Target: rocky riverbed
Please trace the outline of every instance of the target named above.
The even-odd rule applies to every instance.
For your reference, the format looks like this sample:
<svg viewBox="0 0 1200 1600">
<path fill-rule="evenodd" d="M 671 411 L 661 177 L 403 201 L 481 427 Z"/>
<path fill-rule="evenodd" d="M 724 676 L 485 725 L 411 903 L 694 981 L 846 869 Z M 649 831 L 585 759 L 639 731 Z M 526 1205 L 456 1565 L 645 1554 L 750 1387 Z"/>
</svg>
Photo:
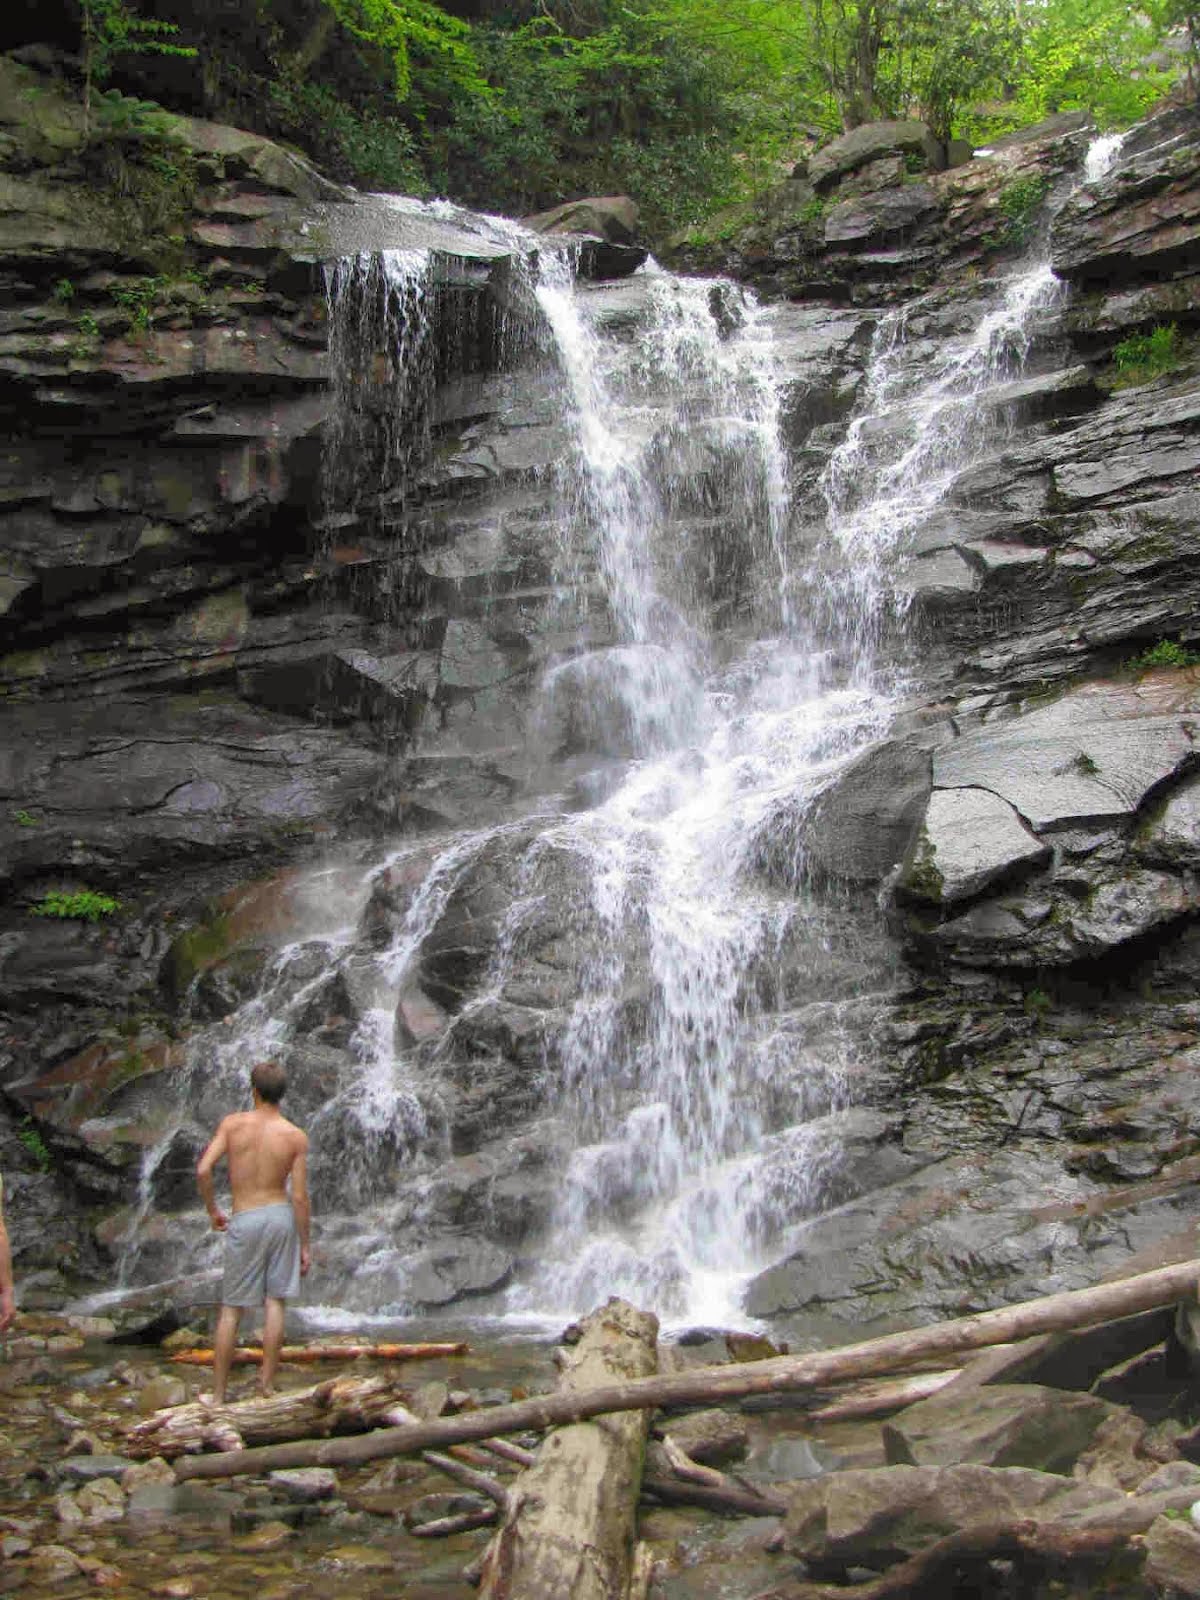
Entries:
<svg viewBox="0 0 1200 1600">
<path fill-rule="evenodd" d="M 691 1455 L 783 1500 L 785 1514 L 733 1519 L 691 1507 L 643 1504 L 637 1531 L 653 1557 L 649 1600 L 759 1600 L 824 1596 L 830 1579 L 864 1581 L 964 1526 L 1025 1519 L 1059 1529 L 1103 1525 L 1133 1514 L 1143 1530 L 1089 1568 L 1088 1591 L 1141 1600 L 1200 1595 L 1200 1536 L 1184 1516 L 1200 1489 L 1194 1392 L 1166 1311 L 1038 1347 L 982 1389 L 957 1381 L 905 1408 L 855 1422 L 754 1400 L 724 1411 L 655 1413 L 652 1430 Z M 475 1592 L 464 1571 L 489 1537 L 485 1530 L 432 1539 L 415 1537 L 411 1527 L 487 1504 L 422 1461 L 395 1460 L 349 1468 L 298 1468 L 214 1483 L 176 1483 L 169 1463 L 131 1448 L 130 1431 L 161 1409 L 191 1401 L 204 1381 L 169 1359 L 197 1337 L 180 1329 L 161 1345 L 120 1343 L 108 1319 L 27 1314 L 11 1336 L 0 1374 L 0 1592 L 68 1599 L 97 1592 L 166 1597 L 387 1596 L 400 1591 L 416 1600 L 455 1600 Z M 503 1403 L 554 1387 L 551 1343 L 509 1341 L 405 1369 L 406 1400 L 423 1417 Z M 770 1353 L 760 1340 L 698 1336 L 683 1346 L 660 1345 L 660 1360 L 674 1369 Z M 984 1554 L 972 1569 L 973 1593 L 1001 1598 L 1032 1593 L 1039 1565 L 990 1564 Z M 283 1391 L 308 1387 L 312 1372 L 284 1366 Z M 366 1377 L 388 1369 L 362 1359 L 337 1371 Z M 231 1401 L 254 1387 L 236 1368 Z M 662 1444 L 651 1441 L 648 1471 L 661 1470 Z M 1051 1560 L 1043 1579 L 1073 1575 Z"/>
</svg>

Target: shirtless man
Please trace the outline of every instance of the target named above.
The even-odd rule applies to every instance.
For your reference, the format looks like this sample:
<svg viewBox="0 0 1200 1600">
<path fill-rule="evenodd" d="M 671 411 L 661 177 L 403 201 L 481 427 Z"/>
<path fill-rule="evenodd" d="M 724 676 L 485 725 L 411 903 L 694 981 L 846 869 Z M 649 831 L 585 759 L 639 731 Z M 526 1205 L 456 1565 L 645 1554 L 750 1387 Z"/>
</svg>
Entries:
<svg viewBox="0 0 1200 1600">
<path fill-rule="evenodd" d="M 286 1087 L 286 1075 L 279 1063 L 258 1062 L 251 1071 L 254 1109 L 224 1117 L 197 1165 L 198 1186 L 215 1230 L 227 1233 L 221 1304 L 214 1341 L 213 1404 L 223 1404 L 242 1310 L 263 1303 L 263 1360 L 259 1383 L 260 1394 L 272 1394 L 282 1343 L 286 1300 L 295 1297 L 310 1265 L 310 1210 L 306 1176 L 308 1136 L 283 1116 L 278 1106 Z M 221 1158 L 227 1159 L 232 1200 L 232 1219 L 216 1204 L 212 1172 Z"/>
</svg>

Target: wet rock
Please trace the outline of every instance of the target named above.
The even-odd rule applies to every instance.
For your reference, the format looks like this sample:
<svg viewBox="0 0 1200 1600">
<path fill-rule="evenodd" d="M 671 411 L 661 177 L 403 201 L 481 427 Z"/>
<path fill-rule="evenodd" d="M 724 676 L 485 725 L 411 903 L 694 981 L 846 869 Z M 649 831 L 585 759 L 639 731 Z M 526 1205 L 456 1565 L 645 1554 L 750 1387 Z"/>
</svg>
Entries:
<svg viewBox="0 0 1200 1600">
<path fill-rule="evenodd" d="M 483 1293 L 503 1287 L 510 1277 L 514 1266 L 513 1259 L 507 1252 L 484 1240 L 449 1240 L 421 1251 L 404 1265 L 404 1297 L 416 1306 L 437 1307 L 449 1304 L 465 1296 Z"/>
<path fill-rule="evenodd" d="M 671 1419 L 661 1430 L 694 1460 L 709 1465 L 720 1465 L 742 1458 L 748 1449 L 749 1435 L 745 1420 L 734 1413 L 718 1410 L 706 1410 Z"/>
<path fill-rule="evenodd" d="M 103 1479 L 120 1480 L 133 1463 L 130 1459 L 114 1454 L 90 1453 L 76 1457 L 68 1457 L 58 1464 L 58 1473 L 69 1482 L 84 1484 Z"/>
<path fill-rule="evenodd" d="M 28 1564 L 29 1575 L 36 1581 L 54 1584 L 66 1582 L 79 1576 L 83 1570 L 81 1560 L 67 1547 L 57 1544 L 44 1544 L 33 1547 Z"/>
<path fill-rule="evenodd" d="M 1077 1461 L 1089 1451 L 1103 1425 L 1122 1415 L 1118 1407 L 1088 1395 L 1068 1394 L 1034 1385 L 990 1385 L 964 1396 L 937 1395 L 907 1407 L 900 1416 L 883 1425 L 884 1450 L 889 1463 L 931 1467 L 970 1462 L 992 1467 L 1028 1467 L 1051 1473 L 1070 1474 Z M 1137 1439 L 1144 1435 L 1145 1424 L 1137 1421 Z"/>
<path fill-rule="evenodd" d="M 268 1474 L 268 1481 L 272 1489 L 294 1504 L 306 1504 L 334 1498 L 338 1491 L 338 1481 L 336 1473 L 330 1468 L 313 1467 L 275 1470 Z"/>
<path fill-rule="evenodd" d="M 395 1565 L 394 1558 L 386 1552 L 369 1545 L 357 1544 L 346 1544 L 333 1547 L 325 1555 L 323 1559 L 333 1564 L 335 1569 L 349 1573 L 391 1572 Z"/>
<path fill-rule="evenodd" d="M 881 882 L 903 857 L 927 803 L 930 787 L 930 759 L 927 752 L 896 741 L 876 746 L 855 759 L 812 801 L 787 802 L 760 828 L 758 858 L 770 878 L 793 885 L 808 876 L 817 880 L 865 884 Z"/>
<path fill-rule="evenodd" d="M 85 1484 L 75 1494 L 75 1503 L 87 1524 L 92 1524 L 119 1521 L 125 1516 L 126 1498 L 120 1483 L 106 1476 Z"/>
<path fill-rule="evenodd" d="M 998 883 L 1048 861 L 1052 849 L 1025 826 L 1014 807 L 999 796 L 981 788 L 937 789 L 930 797 L 923 824 L 899 877 L 898 889 L 905 894 L 943 904 L 970 899 Z"/>
<path fill-rule="evenodd" d="M 935 1467 L 895 1466 L 883 1469 L 851 1469 L 804 1482 L 792 1489 L 782 1531 L 785 1550 L 825 1570 L 843 1571 L 852 1566 L 880 1567 L 901 1560 L 971 1522 L 1053 1517 L 1119 1503 L 1123 1497 L 1113 1491 L 1075 1483 L 1055 1475 L 1026 1469 L 960 1465 Z"/>
<path fill-rule="evenodd" d="M 184 1404 L 189 1396 L 187 1385 L 181 1379 L 168 1376 L 153 1379 L 141 1389 L 138 1399 L 138 1410 L 143 1416 L 147 1416 L 160 1409 Z"/>
<path fill-rule="evenodd" d="M 120 1483 L 127 1496 L 133 1496 L 136 1491 L 147 1485 L 159 1485 L 168 1484 L 174 1487 L 175 1479 L 173 1469 L 163 1457 L 154 1457 L 148 1460 L 131 1464 L 121 1476 Z"/>
<path fill-rule="evenodd" d="M 1181 1597 L 1200 1597 L 1200 1531 L 1184 1521 L 1162 1516 L 1155 1519 L 1144 1536 L 1146 1555 L 1143 1576 L 1161 1592 Z"/>
<path fill-rule="evenodd" d="M 265 1553 L 279 1549 L 295 1537 L 295 1530 L 286 1523 L 279 1521 L 268 1521 L 261 1524 L 251 1532 L 237 1537 L 233 1542 L 233 1549 L 247 1553 Z"/>
</svg>

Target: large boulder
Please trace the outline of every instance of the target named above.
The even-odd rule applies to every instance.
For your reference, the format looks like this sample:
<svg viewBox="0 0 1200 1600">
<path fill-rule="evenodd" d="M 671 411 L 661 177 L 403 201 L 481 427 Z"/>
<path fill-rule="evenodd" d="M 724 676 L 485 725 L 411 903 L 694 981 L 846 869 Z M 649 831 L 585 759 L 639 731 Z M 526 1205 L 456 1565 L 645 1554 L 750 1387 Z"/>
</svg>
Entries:
<svg viewBox="0 0 1200 1600">
<path fill-rule="evenodd" d="M 791 1490 L 782 1532 L 784 1549 L 823 1571 L 843 1571 L 849 1567 L 885 1566 L 906 1558 L 964 1526 L 983 1521 L 1053 1520 L 1066 1514 L 1119 1503 L 1119 1492 L 1069 1482 L 1055 1475 L 1022 1468 L 997 1468 L 966 1464 L 945 1466 L 895 1466 L 879 1469 L 850 1469 L 797 1484 Z"/>
<path fill-rule="evenodd" d="M 808 158 L 807 177 L 817 189 L 828 189 L 843 176 L 881 158 L 893 155 L 910 156 L 922 167 L 932 171 L 941 170 L 945 165 L 945 151 L 924 123 L 914 120 L 886 120 L 865 124 L 833 140 Z"/>
<path fill-rule="evenodd" d="M 962 1394 L 939 1394 L 905 1409 L 882 1429 L 888 1463 L 915 1466 L 946 1466 L 969 1462 L 998 1468 L 1021 1467 L 1068 1475 L 1091 1447 L 1103 1425 L 1122 1415 L 1121 1408 L 1090 1395 L 1062 1392 L 1030 1384 L 992 1385 Z M 1153 1464 L 1143 1461 L 1138 1476 L 1145 1476 Z"/>
</svg>

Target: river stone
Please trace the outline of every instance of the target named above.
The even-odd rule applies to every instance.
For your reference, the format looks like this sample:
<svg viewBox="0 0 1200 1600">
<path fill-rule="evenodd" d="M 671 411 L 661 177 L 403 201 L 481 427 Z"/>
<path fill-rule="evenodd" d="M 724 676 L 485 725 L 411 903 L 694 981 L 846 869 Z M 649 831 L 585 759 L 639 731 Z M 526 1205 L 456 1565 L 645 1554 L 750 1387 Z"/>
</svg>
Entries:
<svg viewBox="0 0 1200 1600">
<path fill-rule="evenodd" d="M 1171 672 L 1128 683 L 1097 682 L 1072 691 L 1051 704 L 994 726 L 987 724 L 935 752 L 933 759 L 934 788 L 977 786 L 1006 799 L 1036 832 L 1086 819 L 1120 818 L 1135 812 L 1150 791 L 1175 773 L 1196 754 L 1193 716 L 1200 707 L 1200 686 L 1191 672 Z"/>
<path fill-rule="evenodd" d="M 148 1416 L 158 1410 L 183 1404 L 188 1400 L 188 1387 L 181 1378 L 168 1374 L 151 1379 L 140 1392 L 138 1398 L 138 1409 L 141 1415 Z"/>
<path fill-rule="evenodd" d="M 121 1479 L 126 1471 L 135 1464 L 131 1459 L 114 1454 L 92 1454 L 67 1457 L 57 1465 L 59 1474 L 70 1482 L 83 1484 L 99 1479 Z"/>
<path fill-rule="evenodd" d="M 278 1549 L 295 1536 L 295 1530 L 285 1522 L 278 1520 L 271 1520 L 261 1524 L 252 1531 L 239 1537 L 233 1541 L 233 1549 L 249 1553 L 262 1553 Z"/>
<path fill-rule="evenodd" d="M 61 1544 L 45 1544 L 34 1548 L 29 1558 L 29 1574 L 36 1580 L 46 1583 L 62 1583 L 79 1576 L 83 1570 L 81 1560 L 70 1550 Z"/>
<path fill-rule="evenodd" d="M 1102 1423 L 1121 1413 L 1119 1407 L 1085 1394 L 1067 1393 L 1031 1385 L 989 1386 L 964 1395 L 939 1394 L 912 1405 L 881 1429 L 887 1463 L 914 1466 L 944 1466 L 960 1462 L 996 1467 L 1026 1467 L 1066 1475 L 1091 1444 Z"/>
<path fill-rule="evenodd" d="M 748 1448 L 749 1432 L 744 1419 L 733 1413 L 718 1409 L 708 1409 L 673 1419 L 661 1429 L 663 1434 L 675 1442 L 695 1461 L 709 1465 L 720 1465 L 742 1458 Z"/>
<path fill-rule="evenodd" d="M 272 1489 L 283 1495 L 285 1499 L 296 1504 L 305 1504 L 334 1498 L 338 1491 L 338 1479 L 333 1469 L 325 1467 L 312 1467 L 274 1470 L 268 1474 L 268 1481 Z"/>
<path fill-rule="evenodd" d="M 126 1497 L 119 1483 L 107 1477 L 97 1479 L 84 1485 L 76 1492 L 75 1501 L 86 1522 L 90 1524 L 122 1520 L 125 1514 Z"/>
<path fill-rule="evenodd" d="M 350 1572 L 373 1572 L 392 1571 L 395 1565 L 395 1559 L 386 1552 L 365 1544 L 348 1544 L 336 1546 L 325 1553 L 325 1559 Z M 483 1502 L 473 1502 L 477 1505 Z"/>
<path fill-rule="evenodd" d="M 886 1566 L 911 1555 L 960 1528 L 976 1522 L 1055 1519 L 1069 1513 L 1120 1503 L 1125 1498 L 1113 1491 L 1071 1482 L 1060 1476 L 1024 1468 L 994 1468 L 972 1464 L 942 1466 L 896 1466 L 846 1470 L 806 1481 L 792 1488 L 781 1532 L 786 1552 L 823 1566 Z"/>
<path fill-rule="evenodd" d="M 1200 1532 L 1187 1522 L 1161 1515 L 1151 1525 L 1143 1538 L 1147 1556 L 1142 1576 L 1160 1592 L 1166 1593 L 1178 1600 L 1200 1600 Z"/>
<path fill-rule="evenodd" d="M 906 894 L 943 904 L 970 899 L 998 881 L 1049 859 L 1050 849 L 1027 829 L 1011 805 L 985 788 L 935 789 L 930 799 L 922 828 L 908 857 L 898 885 Z"/>
</svg>

